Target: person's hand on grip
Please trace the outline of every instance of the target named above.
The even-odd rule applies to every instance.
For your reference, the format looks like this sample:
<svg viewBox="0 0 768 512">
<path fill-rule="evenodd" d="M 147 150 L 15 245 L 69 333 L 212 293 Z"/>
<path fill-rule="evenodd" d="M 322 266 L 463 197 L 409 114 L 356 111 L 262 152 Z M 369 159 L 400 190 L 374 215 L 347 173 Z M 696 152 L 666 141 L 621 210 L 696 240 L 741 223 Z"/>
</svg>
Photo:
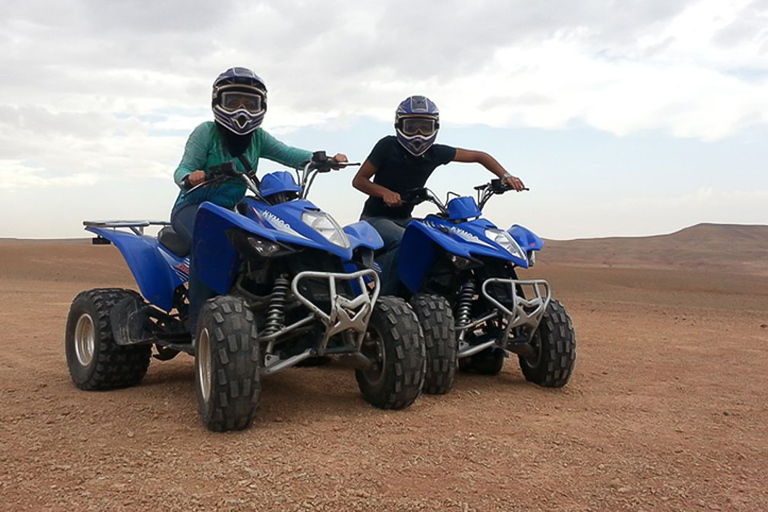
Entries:
<svg viewBox="0 0 768 512">
<path fill-rule="evenodd" d="M 402 200 L 400 194 L 391 191 L 387 191 L 382 197 L 385 203 L 389 207 L 398 207 L 402 205 Z"/>
</svg>

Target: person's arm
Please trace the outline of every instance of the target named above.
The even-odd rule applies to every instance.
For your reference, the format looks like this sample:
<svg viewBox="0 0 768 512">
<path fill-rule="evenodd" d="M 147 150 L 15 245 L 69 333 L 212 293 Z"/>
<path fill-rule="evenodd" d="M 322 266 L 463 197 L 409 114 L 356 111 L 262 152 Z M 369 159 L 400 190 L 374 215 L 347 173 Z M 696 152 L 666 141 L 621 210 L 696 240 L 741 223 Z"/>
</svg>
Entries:
<svg viewBox="0 0 768 512">
<path fill-rule="evenodd" d="M 312 152 L 286 145 L 269 134 L 265 131 L 261 130 L 262 144 L 262 149 L 261 156 L 277 162 L 288 167 L 299 169 L 312 158 Z M 345 154 L 337 153 L 333 158 L 338 162 L 347 162 L 348 160 Z"/>
<path fill-rule="evenodd" d="M 377 168 L 371 163 L 369 159 L 366 160 L 356 174 L 353 180 L 353 187 L 372 197 L 378 197 L 382 198 L 386 205 L 390 207 L 402 206 L 401 198 L 399 194 L 388 189 L 371 181 L 372 176 L 377 172 Z"/>
<path fill-rule="evenodd" d="M 207 160 L 208 144 L 210 137 L 209 127 L 205 123 L 198 126 L 190 135 L 187 141 L 182 159 L 174 174 L 174 182 L 181 188 L 185 188 L 185 181 L 189 182 L 192 187 L 205 181 L 206 175 L 203 169 Z"/>
<path fill-rule="evenodd" d="M 303 163 L 307 162 L 312 156 L 312 152 L 286 145 L 263 130 L 259 130 L 261 139 L 261 154 L 260 156 L 274 161 L 291 168 L 297 169 L 301 168 Z"/>
<path fill-rule="evenodd" d="M 517 177 L 513 176 L 505 170 L 497 160 L 487 153 L 480 151 L 469 150 L 456 148 L 456 155 L 452 161 L 468 163 L 479 163 L 503 181 L 508 186 L 518 191 L 522 191 L 525 187 L 524 183 Z"/>
</svg>

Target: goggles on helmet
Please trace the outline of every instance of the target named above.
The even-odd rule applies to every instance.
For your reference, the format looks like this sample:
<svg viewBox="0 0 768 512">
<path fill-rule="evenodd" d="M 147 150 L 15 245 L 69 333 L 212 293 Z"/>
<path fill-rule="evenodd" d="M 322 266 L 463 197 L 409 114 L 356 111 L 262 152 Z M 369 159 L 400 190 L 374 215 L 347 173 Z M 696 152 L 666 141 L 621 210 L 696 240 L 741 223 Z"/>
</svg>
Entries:
<svg viewBox="0 0 768 512">
<path fill-rule="evenodd" d="M 405 135 L 410 136 L 416 135 L 431 136 L 437 129 L 437 123 L 435 119 L 425 118 L 403 118 L 401 121 L 401 130 Z"/>
<path fill-rule="evenodd" d="M 220 94 L 220 107 L 224 110 L 230 112 L 234 112 L 241 109 L 244 109 L 251 113 L 256 114 L 262 112 L 263 108 L 263 96 L 258 94 L 249 93 L 237 91 L 227 91 Z"/>
</svg>

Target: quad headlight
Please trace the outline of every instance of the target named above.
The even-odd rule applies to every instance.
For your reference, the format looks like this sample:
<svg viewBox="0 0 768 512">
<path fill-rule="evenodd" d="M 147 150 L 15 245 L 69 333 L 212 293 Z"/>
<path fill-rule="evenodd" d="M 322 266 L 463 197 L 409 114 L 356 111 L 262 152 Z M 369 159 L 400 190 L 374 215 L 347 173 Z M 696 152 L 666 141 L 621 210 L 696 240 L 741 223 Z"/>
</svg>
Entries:
<svg viewBox="0 0 768 512">
<path fill-rule="evenodd" d="M 302 221 L 318 232 L 330 242 L 347 250 L 351 246 L 348 238 L 342 229 L 334 219 L 329 215 L 323 212 L 317 211 L 305 211 L 302 215 Z"/>
<path fill-rule="evenodd" d="M 485 236 L 499 245 L 516 257 L 523 260 L 527 260 L 527 256 L 520 246 L 508 232 L 498 229 L 490 228 L 485 230 Z"/>
</svg>

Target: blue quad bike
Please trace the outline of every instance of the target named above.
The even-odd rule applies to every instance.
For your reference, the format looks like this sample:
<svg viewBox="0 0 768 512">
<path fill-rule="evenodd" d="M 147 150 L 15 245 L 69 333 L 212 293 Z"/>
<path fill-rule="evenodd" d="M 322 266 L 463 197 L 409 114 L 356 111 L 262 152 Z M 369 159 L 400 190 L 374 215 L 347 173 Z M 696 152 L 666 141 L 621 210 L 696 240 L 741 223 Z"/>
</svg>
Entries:
<svg viewBox="0 0 768 512">
<path fill-rule="evenodd" d="M 422 391 L 426 359 L 424 339 L 416 315 L 404 299 L 379 295 L 380 287 L 373 260 L 374 251 L 384 244 L 372 226 L 362 221 L 342 229 L 333 218 L 305 198 L 316 176 L 339 166 L 319 151 L 294 179 L 289 171 L 266 174 L 260 184 L 252 172 L 241 173 L 231 161 L 209 170 L 206 186 L 216 186 L 226 180 L 242 180 L 250 193 L 232 211 L 206 202 L 198 209 L 191 248 L 164 222 L 85 222 L 86 229 L 96 235 L 94 243 L 115 243 L 132 271 L 141 293 L 125 289 L 95 289 L 80 293 L 72 303 L 67 320 L 65 346 L 69 372 L 76 386 L 86 390 L 104 390 L 137 385 L 147 372 L 154 345 L 156 359 L 168 360 L 183 352 L 194 355 L 197 402 L 204 423 L 212 431 L 241 430 L 251 425 L 259 405 L 262 378 L 301 363 L 335 358 L 355 368 L 358 385 L 367 402 L 382 409 L 402 409 L 412 404 Z M 188 281 L 190 263 L 201 280 L 218 294 L 202 306 L 194 338 L 188 330 Z M 144 228 L 154 225 L 163 226 L 156 237 L 144 235 Z"/>
<path fill-rule="evenodd" d="M 543 248 L 543 240 L 523 226 L 514 225 L 506 232 L 482 217 L 482 210 L 491 197 L 509 190 L 497 179 L 475 188 L 478 198 L 450 193 L 446 205 L 426 188 L 415 189 L 403 195 L 403 201 L 414 204 L 430 201 L 438 207 L 438 213 L 409 222 L 401 242 L 397 269 L 403 292 L 416 312 L 424 332 L 427 350 L 427 368 L 423 392 L 434 394 L 448 393 L 453 385 L 457 363 L 460 371 L 496 376 L 502 369 L 505 358 L 512 354 L 517 355 L 523 375 L 527 380 L 546 387 L 563 387 L 569 380 L 574 367 L 576 352 L 575 336 L 571 321 L 563 305 L 553 298 L 549 283 L 541 279 L 521 280 L 516 271 L 534 266 L 536 252 Z"/>
</svg>

